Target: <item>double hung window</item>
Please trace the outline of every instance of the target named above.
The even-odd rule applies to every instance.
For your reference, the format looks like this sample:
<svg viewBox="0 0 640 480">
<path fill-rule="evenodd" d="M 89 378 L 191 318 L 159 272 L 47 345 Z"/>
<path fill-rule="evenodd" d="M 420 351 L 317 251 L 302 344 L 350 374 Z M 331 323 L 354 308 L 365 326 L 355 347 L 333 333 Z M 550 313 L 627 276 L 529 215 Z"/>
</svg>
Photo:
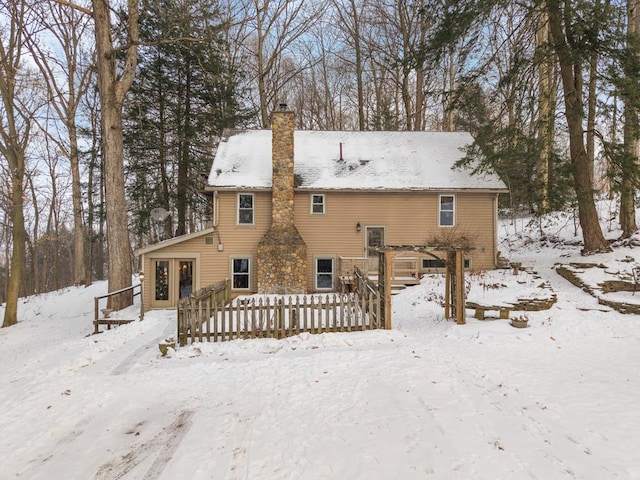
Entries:
<svg viewBox="0 0 640 480">
<path fill-rule="evenodd" d="M 325 194 L 311 194 L 311 214 L 325 214 Z"/>
<path fill-rule="evenodd" d="M 333 290 L 334 263 L 334 258 L 316 258 L 316 290 Z"/>
<path fill-rule="evenodd" d="M 232 258 L 232 288 L 235 290 L 250 290 L 250 258 Z"/>
<path fill-rule="evenodd" d="M 250 225 L 254 224 L 254 195 L 251 193 L 238 193 L 238 209 L 237 220 L 238 224 L 246 225 Z"/>
<path fill-rule="evenodd" d="M 440 195 L 439 200 L 439 226 L 444 227 L 451 227 L 455 226 L 455 197 L 452 195 Z"/>
</svg>

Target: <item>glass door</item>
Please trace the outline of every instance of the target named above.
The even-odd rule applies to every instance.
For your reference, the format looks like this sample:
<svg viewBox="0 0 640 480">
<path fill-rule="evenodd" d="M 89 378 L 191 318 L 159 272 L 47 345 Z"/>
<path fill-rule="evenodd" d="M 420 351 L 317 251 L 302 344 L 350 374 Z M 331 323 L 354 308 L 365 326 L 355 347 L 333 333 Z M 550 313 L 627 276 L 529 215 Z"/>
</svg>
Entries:
<svg viewBox="0 0 640 480">
<path fill-rule="evenodd" d="M 181 299 L 187 297 L 191 295 L 193 290 L 193 261 L 189 260 L 179 260 L 179 298 Z"/>
<path fill-rule="evenodd" d="M 378 264 L 379 256 L 378 252 L 373 251 L 371 247 L 383 247 L 385 243 L 385 227 L 370 227 L 365 227 L 366 250 L 365 252 L 366 256 L 369 260 L 369 274 L 378 274 Z"/>
<path fill-rule="evenodd" d="M 198 287 L 199 282 L 195 276 L 197 268 L 196 259 L 163 258 L 151 259 L 151 267 L 153 272 L 151 298 L 151 308 L 171 308 L 177 306 L 178 300 L 190 296 Z"/>
<path fill-rule="evenodd" d="M 171 306 L 171 297 L 170 293 L 171 279 L 171 260 L 152 260 L 154 278 L 153 279 L 153 288 L 151 306 L 156 308 L 161 307 L 166 307 Z"/>
</svg>

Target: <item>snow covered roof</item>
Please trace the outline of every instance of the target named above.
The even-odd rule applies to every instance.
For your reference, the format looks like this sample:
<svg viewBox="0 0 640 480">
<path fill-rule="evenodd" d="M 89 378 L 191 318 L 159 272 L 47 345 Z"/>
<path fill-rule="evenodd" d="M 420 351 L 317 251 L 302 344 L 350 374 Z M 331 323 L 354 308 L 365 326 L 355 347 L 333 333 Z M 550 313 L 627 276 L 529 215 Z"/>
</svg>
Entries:
<svg viewBox="0 0 640 480">
<path fill-rule="evenodd" d="M 506 191 L 504 183 L 495 175 L 471 176 L 468 170 L 461 169 L 451 170 L 454 163 L 465 155 L 463 148 L 473 142 L 471 134 L 463 132 L 428 132 L 294 131 L 294 158 L 297 189 L 322 190 L 374 190 L 381 189 L 404 190 L 439 190 L 484 189 Z M 270 188 L 272 184 L 271 150 L 272 138 L 271 130 L 236 131 L 223 139 L 217 150 L 208 179 L 209 188 Z M 342 147 L 342 161 L 339 155 Z"/>
</svg>

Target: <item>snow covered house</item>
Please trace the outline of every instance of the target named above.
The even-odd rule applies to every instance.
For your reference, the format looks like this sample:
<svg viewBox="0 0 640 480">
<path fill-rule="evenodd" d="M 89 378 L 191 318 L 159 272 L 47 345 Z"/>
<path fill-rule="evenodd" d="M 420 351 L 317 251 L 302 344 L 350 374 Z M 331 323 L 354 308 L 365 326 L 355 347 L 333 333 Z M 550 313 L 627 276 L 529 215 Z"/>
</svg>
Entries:
<svg viewBox="0 0 640 480">
<path fill-rule="evenodd" d="M 327 292 L 338 288 L 341 273 L 354 265 L 373 270 L 376 258 L 370 248 L 385 245 L 425 245 L 437 238 L 464 236 L 473 244 L 464 265 L 473 269 L 494 269 L 497 259 L 497 195 L 507 191 L 503 182 L 494 175 L 470 176 L 468 171 L 451 168 L 464 155 L 463 147 L 473 142 L 470 134 L 459 132 L 397 132 L 295 131 L 294 114 L 285 108 L 272 114 L 272 130 L 228 131 L 216 152 L 206 187 L 212 198 L 213 216 L 210 228 L 143 248 L 139 252 L 145 275 L 145 309 L 175 306 L 180 297 L 229 277 L 233 294 Z M 433 257 L 401 254 L 408 283 L 440 265 Z"/>
</svg>

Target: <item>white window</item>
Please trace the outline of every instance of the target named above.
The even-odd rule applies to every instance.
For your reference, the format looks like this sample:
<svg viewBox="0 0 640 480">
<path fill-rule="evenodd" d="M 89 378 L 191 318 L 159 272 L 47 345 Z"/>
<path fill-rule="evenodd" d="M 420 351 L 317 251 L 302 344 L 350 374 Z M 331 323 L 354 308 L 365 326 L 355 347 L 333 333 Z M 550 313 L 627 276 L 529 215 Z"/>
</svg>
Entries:
<svg viewBox="0 0 640 480">
<path fill-rule="evenodd" d="M 254 223 L 254 195 L 251 193 L 238 193 L 238 224 L 242 224 L 251 225 Z"/>
<path fill-rule="evenodd" d="M 232 258 L 232 288 L 235 290 L 250 290 L 250 258 L 246 257 L 241 258 Z"/>
<path fill-rule="evenodd" d="M 325 194 L 311 194 L 311 214 L 325 214 Z"/>
<path fill-rule="evenodd" d="M 333 288 L 334 263 L 334 259 L 330 257 L 326 258 L 316 258 L 316 290 L 332 290 Z"/>
<path fill-rule="evenodd" d="M 451 227 L 455 225 L 455 197 L 452 195 L 440 195 L 439 200 L 439 226 L 444 227 Z"/>
</svg>

